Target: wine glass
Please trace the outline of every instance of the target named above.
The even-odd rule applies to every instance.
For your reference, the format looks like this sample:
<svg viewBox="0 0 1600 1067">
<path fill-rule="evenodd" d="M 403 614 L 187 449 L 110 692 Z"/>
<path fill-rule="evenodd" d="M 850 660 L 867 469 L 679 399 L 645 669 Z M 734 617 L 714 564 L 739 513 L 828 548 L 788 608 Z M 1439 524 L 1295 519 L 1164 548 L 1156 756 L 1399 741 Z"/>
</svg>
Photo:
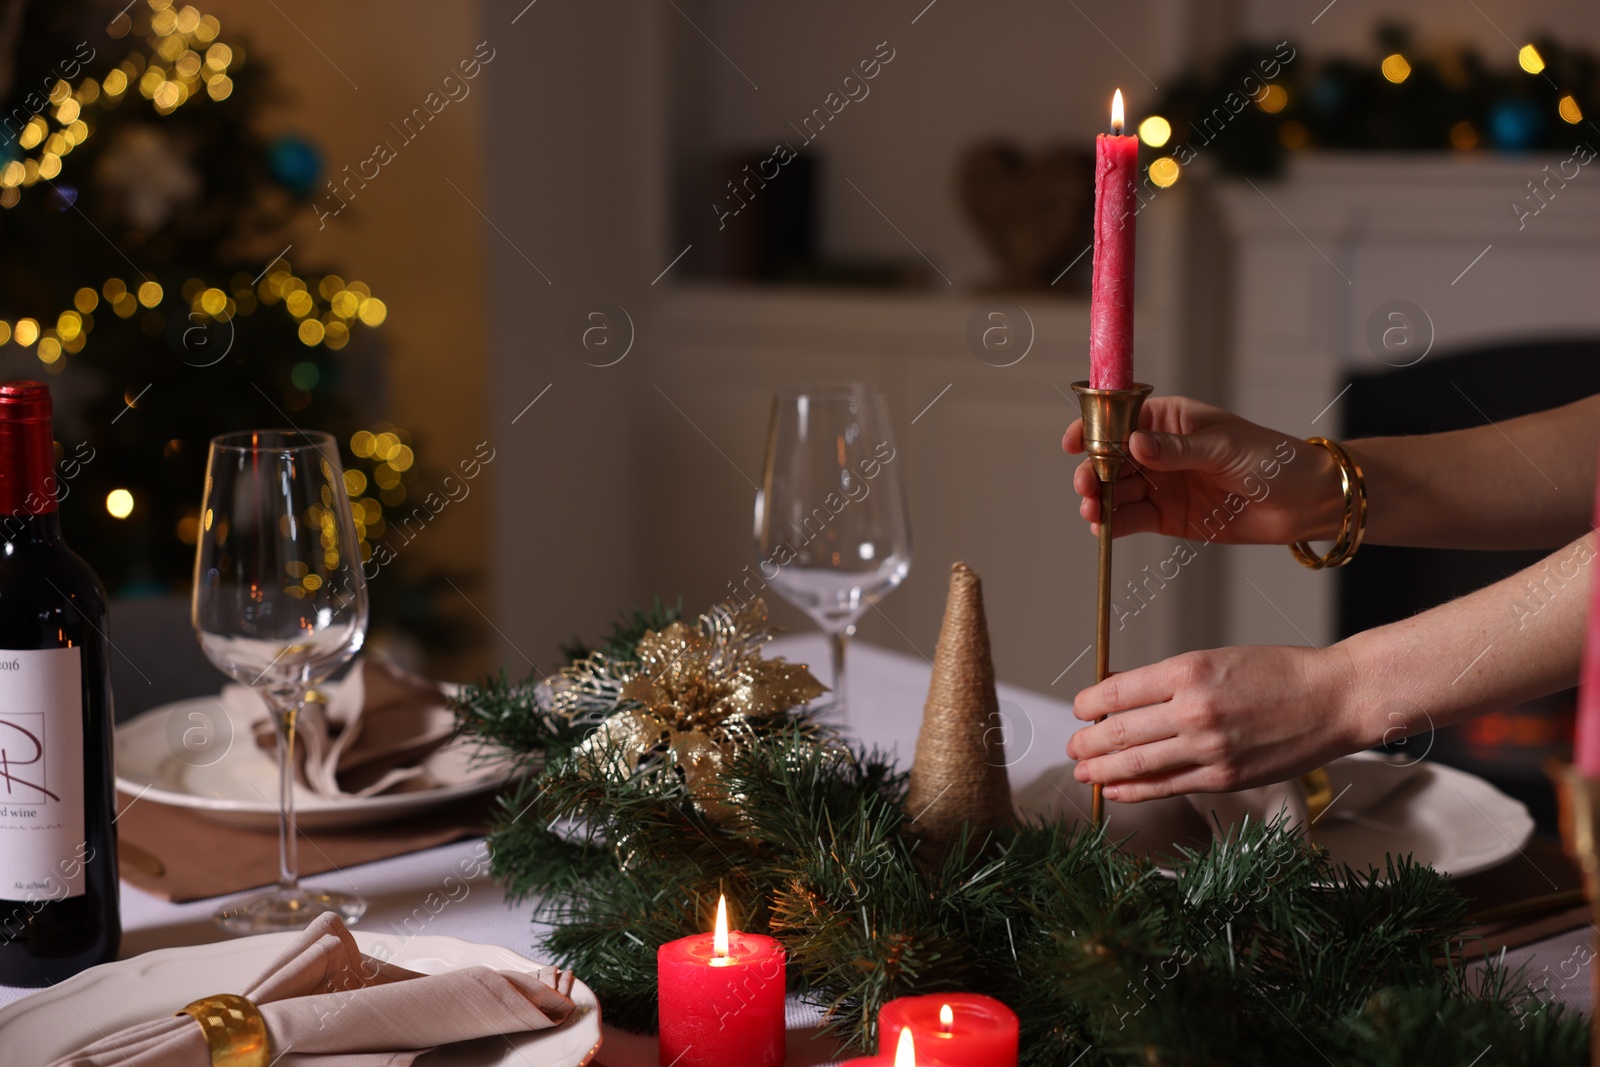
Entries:
<svg viewBox="0 0 1600 1067">
<path fill-rule="evenodd" d="M 237 934 L 303 929 L 321 913 L 333 910 L 352 923 L 366 911 L 366 902 L 354 895 L 306 890 L 299 885 L 294 801 L 296 722 L 311 688 L 353 657 L 364 643 L 369 609 L 361 556 L 335 439 L 326 433 L 277 430 L 230 433 L 211 440 L 196 559 L 191 619 L 203 651 L 220 670 L 262 695 L 277 731 L 280 877 L 277 887 L 224 907 L 213 916 L 220 927 Z"/>
<path fill-rule="evenodd" d="M 840 385 L 781 389 L 774 395 L 762 480 L 755 502 L 755 540 L 762 578 L 809 615 L 832 640 L 834 716 L 843 720 L 849 707 L 844 652 L 862 614 L 899 585 L 909 572 L 911 560 L 910 522 L 901 477 L 902 461 L 896 451 L 883 395 L 858 382 Z"/>
</svg>

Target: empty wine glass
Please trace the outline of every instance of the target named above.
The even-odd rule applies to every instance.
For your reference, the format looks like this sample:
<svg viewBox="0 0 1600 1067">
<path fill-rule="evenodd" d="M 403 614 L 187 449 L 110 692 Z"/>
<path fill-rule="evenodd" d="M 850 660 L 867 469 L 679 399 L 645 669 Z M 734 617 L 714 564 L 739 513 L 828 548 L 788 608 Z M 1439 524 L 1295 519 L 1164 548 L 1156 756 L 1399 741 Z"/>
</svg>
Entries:
<svg viewBox="0 0 1600 1067">
<path fill-rule="evenodd" d="M 834 715 L 843 719 L 849 705 L 844 652 L 862 614 L 904 581 L 911 564 L 910 522 L 901 477 L 901 467 L 882 394 L 859 383 L 783 389 L 774 395 L 762 480 L 755 503 L 755 539 L 762 578 L 792 603 L 804 610 L 832 640 Z"/>
<path fill-rule="evenodd" d="M 351 659 L 365 642 L 368 608 L 361 556 L 336 443 L 329 434 L 269 429 L 229 434 L 211 440 L 196 559 L 191 619 L 204 652 L 219 669 L 262 695 L 278 734 L 280 876 L 277 887 L 219 909 L 213 918 L 225 929 L 238 934 L 302 929 L 323 912 L 334 911 L 352 923 L 364 913 L 367 902 L 350 894 L 305 891 L 299 884 L 294 800 L 296 723 L 309 689 Z"/>
</svg>

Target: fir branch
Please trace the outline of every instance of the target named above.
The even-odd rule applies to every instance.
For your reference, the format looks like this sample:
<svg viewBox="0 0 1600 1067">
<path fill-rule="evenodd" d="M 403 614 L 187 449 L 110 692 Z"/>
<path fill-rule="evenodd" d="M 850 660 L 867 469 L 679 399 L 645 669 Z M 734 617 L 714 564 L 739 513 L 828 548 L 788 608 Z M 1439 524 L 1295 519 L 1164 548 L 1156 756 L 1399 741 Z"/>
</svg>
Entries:
<svg viewBox="0 0 1600 1067">
<path fill-rule="evenodd" d="M 791 985 L 824 1007 L 830 1027 L 856 1049 L 872 1048 L 877 1010 L 896 995 L 961 989 L 980 990 L 1008 1003 L 1021 1017 L 1023 1067 L 1325 1063 L 1379 1066 L 1469 1064 L 1492 1045 L 1494 1063 L 1581 1065 L 1588 1054 L 1587 1022 L 1529 993 L 1525 976 L 1491 965 L 1468 972 L 1453 947 L 1464 929 L 1465 903 L 1445 877 L 1406 858 L 1390 858 L 1382 871 L 1335 868 L 1321 851 L 1282 824 L 1247 821 L 1203 850 L 1177 850 L 1168 876 L 1087 830 L 1049 819 L 1024 823 L 982 840 L 960 840 L 940 864 L 922 864 L 903 809 L 907 778 L 885 754 L 854 747 L 801 715 L 764 729 L 725 755 L 722 804 L 697 803 L 671 749 L 645 755 L 574 743 L 589 727 L 545 719 L 537 686 L 500 679 L 463 698 L 463 716 L 481 733 L 542 768 L 506 794 L 491 840 L 494 871 L 514 894 L 536 899 L 536 919 L 553 925 L 546 948 L 598 991 L 610 1021 L 636 1031 L 655 1027 L 655 947 L 709 927 L 718 891 L 726 893 L 738 928 L 779 937 L 787 950 Z M 599 656 L 631 655 L 637 639 L 624 620 Z M 630 620 L 639 633 L 663 621 L 660 605 Z"/>
<path fill-rule="evenodd" d="M 580 742 L 592 725 L 574 722 L 550 709 L 548 687 L 532 672 L 521 681 L 513 682 L 503 668 L 499 676 L 490 676 L 476 686 L 464 686 L 452 701 L 451 708 L 456 712 L 458 733 L 483 739 L 524 765 L 540 765 L 547 757 L 567 751 Z"/>
</svg>

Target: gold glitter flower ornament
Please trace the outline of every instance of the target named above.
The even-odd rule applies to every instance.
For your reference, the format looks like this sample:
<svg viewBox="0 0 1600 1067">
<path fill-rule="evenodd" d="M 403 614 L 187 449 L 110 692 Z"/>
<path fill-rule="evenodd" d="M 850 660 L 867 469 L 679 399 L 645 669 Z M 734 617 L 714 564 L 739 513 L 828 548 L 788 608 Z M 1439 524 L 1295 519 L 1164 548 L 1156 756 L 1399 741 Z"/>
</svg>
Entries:
<svg viewBox="0 0 1600 1067">
<path fill-rule="evenodd" d="M 649 760 L 668 757 L 682 770 L 690 794 L 705 813 L 719 819 L 728 813 L 720 778 L 728 758 L 794 720 L 793 710 L 827 691 L 804 665 L 761 656 L 761 649 L 771 638 L 764 602 L 758 599 L 739 609 L 720 604 L 691 625 L 679 620 L 660 631 L 649 631 L 638 643 L 634 660 L 620 663 L 597 653 L 565 669 L 552 708 L 575 721 L 595 721 L 596 728 L 576 751 L 601 776 L 628 778 Z"/>
</svg>

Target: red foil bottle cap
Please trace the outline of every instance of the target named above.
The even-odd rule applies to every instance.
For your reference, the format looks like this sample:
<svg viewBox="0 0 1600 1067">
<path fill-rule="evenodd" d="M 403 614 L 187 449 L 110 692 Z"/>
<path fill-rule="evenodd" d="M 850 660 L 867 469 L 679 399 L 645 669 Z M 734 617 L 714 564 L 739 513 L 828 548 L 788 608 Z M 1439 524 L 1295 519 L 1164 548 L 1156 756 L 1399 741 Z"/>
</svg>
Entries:
<svg viewBox="0 0 1600 1067">
<path fill-rule="evenodd" d="M 52 404 L 48 386 L 42 382 L 22 380 L 0 383 L 0 517 L 37 515 L 55 511 L 57 506 L 54 467 L 54 448 L 51 430 Z"/>
</svg>

